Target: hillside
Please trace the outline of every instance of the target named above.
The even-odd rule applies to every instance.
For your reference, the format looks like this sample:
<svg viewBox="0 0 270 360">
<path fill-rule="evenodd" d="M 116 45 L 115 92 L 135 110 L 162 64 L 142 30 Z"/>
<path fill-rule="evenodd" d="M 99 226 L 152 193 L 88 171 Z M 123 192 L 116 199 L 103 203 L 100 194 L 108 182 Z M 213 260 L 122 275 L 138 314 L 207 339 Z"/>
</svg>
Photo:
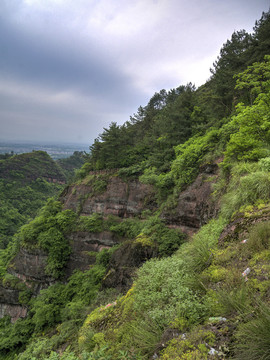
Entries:
<svg viewBox="0 0 270 360">
<path fill-rule="evenodd" d="M 0 211 L 1 218 L 0 225 L 0 248 L 5 248 L 12 237 L 20 227 L 37 214 L 38 209 L 42 207 L 48 198 L 54 196 L 59 193 L 65 183 L 74 176 L 75 169 L 79 168 L 83 163 L 82 153 L 77 152 L 69 158 L 56 162 L 44 151 L 33 151 L 30 153 L 25 153 L 17 155 L 6 154 L 1 156 L 0 163 L 0 200 L 1 204 Z"/>
<path fill-rule="evenodd" d="M 50 199 L 34 219 L 20 228 L 0 257 L 0 359 L 35 360 L 74 360 L 213 359 L 270 359 L 269 329 L 270 325 L 270 147 L 270 11 L 255 24 L 253 35 L 243 31 L 235 32 L 223 46 L 219 57 L 213 66 L 211 79 L 197 90 L 192 84 L 154 94 L 145 108 L 140 107 L 130 120 L 120 127 L 115 122 L 96 139 L 86 162 L 76 174 L 74 181 L 65 187 L 57 199 Z"/>
</svg>

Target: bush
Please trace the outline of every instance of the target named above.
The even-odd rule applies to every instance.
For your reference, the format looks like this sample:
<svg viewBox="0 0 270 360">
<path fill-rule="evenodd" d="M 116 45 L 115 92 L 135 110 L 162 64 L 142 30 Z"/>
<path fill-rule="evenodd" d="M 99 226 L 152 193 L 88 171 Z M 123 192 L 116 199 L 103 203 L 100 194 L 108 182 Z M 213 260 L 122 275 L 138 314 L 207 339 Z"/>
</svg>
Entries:
<svg viewBox="0 0 270 360">
<path fill-rule="evenodd" d="M 46 273 L 53 276 L 55 279 L 60 278 L 64 274 L 63 271 L 64 266 L 69 258 L 70 252 L 71 250 L 67 239 L 63 235 L 61 231 L 54 227 L 51 227 L 50 229 L 39 234 L 37 239 L 40 247 L 48 252 L 48 256 L 46 268 Z"/>
<path fill-rule="evenodd" d="M 191 183 L 199 173 L 199 167 L 202 163 L 205 157 L 209 152 L 213 151 L 219 140 L 221 132 L 217 129 L 210 129 L 205 135 L 201 136 L 196 136 L 192 138 L 183 144 L 175 147 L 176 157 L 172 164 L 171 171 L 174 181 L 178 189 L 182 189 L 186 185 Z"/>
<path fill-rule="evenodd" d="M 90 216 L 81 216 L 79 219 L 78 226 L 78 230 L 82 231 L 86 231 L 96 233 L 102 232 L 104 228 L 104 223 L 103 219 L 101 215 L 97 213 L 95 213 Z"/>
<path fill-rule="evenodd" d="M 261 170 L 270 172 L 270 157 L 268 157 L 260 159 L 260 162 L 259 160 L 258 164 Z"/>
<path fill-rule="evenodd" d="M 142 222 L 136 219 L 126 219 L 122 221 L 118 224 L 110 226 L 110 231 L 111 231 L 119 236 L 129 239 L 135 239 L 139 234 L 143 226 Z"/>
<path fill-rule="evenodd" d="M 152 216 L 147 219 L 144 223 L 140 234 L 141 236 L 146 235 L 149 239 L 150 242 L 154 242 L 158 245 L 158 249 L 159 255 L 164 256 L 169 256 L 173 254 L 180 246 L 186 239 L 186 235 L 179 230 L 173 229 L 168 228 L 161 219 L 157 216 Z"/>
<path fill-rule="evenodd" d="M 160 260 L 154 259 L 147 262 L 138 270 L 138 277 L 136 281 L 134 296 L 134 307 L 136 312 L 141 313 L 145 313 L 162 328 L 165 328 L 174 318 L 179 317 L 186 319 L 188 325 L 198 322 L 202 319 L 206 311 L 205 307 L 195 292 L 190 289 L 186 286 L 186 277 L 189 275 L 184 272 L 184 260 L 175 256 Z"/>
<path fill-rule="evenodd" d="M 44 207 L 40 210 L 40 215 L 31 222 L 20 229 L 19 236 L 22 242 L 22 246 L 29 247 L 36 247 L 45 250 L 48 254 L 46 273 L 57 279 L 63 275 L 63 269 L 69 257 L 71 249 L 68 240 L 64 235 L 77 227 L 77 216 L 73 211 L 69 210 L 62 211 L 62 205 L 60 202 L 50 199 Z"/>
<path fill-rule="evenodd" d="M 167 347 L 162 351 L 161 358 L 163 360 L 169 360 L 173 359 L 178 360 L 205 360 L 209 359 L 209 349 L 205 344 L 212 346 L 215 339 L 215 336 L 213 332 L 199 329 L 195 329 L 194 331 L 189 334 L 187 338 L 184 338 L 181 336 L 170 341 Z"/>
</svg>

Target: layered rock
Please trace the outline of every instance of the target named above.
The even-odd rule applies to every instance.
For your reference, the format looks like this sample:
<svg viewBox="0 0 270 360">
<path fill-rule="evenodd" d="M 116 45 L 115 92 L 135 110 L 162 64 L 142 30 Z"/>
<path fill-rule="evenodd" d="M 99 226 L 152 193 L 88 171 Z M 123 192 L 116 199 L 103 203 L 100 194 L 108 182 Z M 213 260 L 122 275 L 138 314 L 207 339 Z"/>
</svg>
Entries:
<svg viewBox="0 0 270 360">
<path fill-rule="evenodd" d="M 29 287 L 30 287 L 34 294 L 38 294 L 41 289 L 46 288 L 54 282 L 54 278 L 46 274 L 45 270 L 47 262 L 48 257 L 46 253 L 40 249 L 35 249 L 23 248 L 21 247 L 19 251 L 11 263 L 8 272 L 18 278 L 23 282 Z"/>
<path fill-rule="evenodd" d="M 69 259 L 66 265 L 66 273 L 67 277 L 71 275 L 74 270 L 77 269 L 83 271 L 88 269 L 90 264 L 94 264 L 96 258 L 88 254 L 94 252 L 98 252 L 105 248 L 109 248 L 117 244 L 117 240 L 113 234 L 109 231 L 105 231 L 98 233 L 92 233 L 80 231 L 70 234 L 69 237 L 71 248 L 71 254 Z"/>
<path fill-rule="evenodd" d="M 123 218 L 133 217 L 139 215 L 144 209 L 149 208 L 152 210 L 157 207 L 154 200 L 154 193 L 151 186 L 143 184 L 136 180 L 125 182 L 120 178 L 112 175 L 108 180 L 107 189 L 103 192 L 97 195 L 91 185 L 75 185 L 67 187 L 63 193 L 61 198 L 64 205 L 64 209 L 70 209 L 74 211 L 78 210 L 78 205 L 80 208 L 80 213 L 83 215 L 88 215 L 94 213 L 99 213 L 105 215 L 114 215 Z"/>
<path fill-rule="evenodd" d="M 184 232 L 191 235 L 194 233 L 211 218 L 217 214 L 218 206 L 211 196 L 213 190 L 212 187 L 217 178 L 218 168 L 218 164 L 210 164 L 201 168 L 201 172 L 193 183 L 180 193 L 177 200 L 177 205 L 175 208 L 163 211 L 162 216 L 168 225 L 175 227 L 178 227 Z"/>
<path fill-rule="evenodd" d="M 4 286 L 0 286 L 0 318 L 2 318 L 7 315 L 11 317 L 11 322 L 15 322 L 18 318 L 22 318 L 26 316 L 27 314 L 27 308 L 20 303 L 19 298 L 19 290 Z"/>
<path fill-rule="evenodd" d="M 60 199 L 63 203 L 63 208 L 79 211 L 80 215 L 88 216 L 94 213 L 100 213 L 105 217 L 109 215 L 114 215 L 123 219 L 138 216 L 146 209 L 153 211 L 158 208 L 155 201 L 155 194 L 152 187 L 141 183 L 137 179 L 127 182 L 116 176 L 109 176 L 106 180 L 106 189 L 102 192 L 98 193 L 91 184 L 83 183 L 66 187 Z M 162 216 L 169 226 L 181 228 L 185 232 L 191 234 L 196 231 L 214 215 L 217 209 L 211 198 L 212 184 L 216 179 L 218 166 L 214 164 L 203 168 L 196 180 L 179 195 L 176 208 L 163 211 Z M 156 255 L 156 249 L 137 243 L 125 242 L 113 255 L 109 265 L 109 270 L 103 282 L 103 287 L 114 287 L 123 290 L 128 288 L 132 282 L 132 275 L 135 269 L 147 260 Z M 64 280 L 68 278 L 75 269 L 86 270 L 94 263 L 95 257 L 91 256 L 91 252 L 98 252 L 105 248 L 110 248 L 119 241 L 112 232 L 106 231 L 95 233 L 84 231 L 78 231 L 68 234 L 71 251 L 70 257 L 64 269 L 65 275 Z M 31 249 L 21 248 L 11 263 L 8 272 L 22 281 L 36 295 L 43 289 L 54 283 L 55 279 L 45 272 L 48 255 L 40 249 Z M 18 290 L 1 287 L 0 292 L 0 318 L 7 314 L 11 315 L 13 322 L 19 317 L 25 317 L 28 310 L 19 303 Z"/>
</svg>

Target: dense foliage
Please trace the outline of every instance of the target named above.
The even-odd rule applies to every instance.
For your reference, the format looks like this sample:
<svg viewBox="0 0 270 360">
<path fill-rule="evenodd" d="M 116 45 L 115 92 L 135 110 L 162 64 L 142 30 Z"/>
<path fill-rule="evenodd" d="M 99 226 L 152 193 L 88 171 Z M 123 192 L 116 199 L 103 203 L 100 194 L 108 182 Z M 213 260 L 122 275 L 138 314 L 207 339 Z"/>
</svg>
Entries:
<svg viewBox="0 0 270 360">
<path fill-rule="evenodd" d="M 79 151 L 75 151 L 71 156 L 57 160 L 57 162 L 60 166 L 64 173 L 67 180 L 70 181 L 73 179 L 75 171 L 80 168 L 84 164 L 86 157 L 87 156 L 85 152 Z"/>
<path fill-rule="evenodd" d="M 82 166 L 85 160 L 85 154 L 81 152 L 75 152 L 71 157 L 60 160 L 56 162 L 45 152 L 41 151 L 32 151 L 34 152 L 17 155 L 11 154 L 5 154 L 1 156 L 0 163 L 0 200 L 1 204 L 0 211 L 0 248 L 5 248 L 17 230 L 30 219 L 36 215 L 38 210 L 43 206 L 48 198 L 57 195 L 63 188 L 63 184 L 70 180 L 74 175 L 75 170 Z"/>
<path fill-rule="evenodd" d="M 63 187 L 65 181 L 65 177 L 61 169 L 50 157 L 47 153 L 40 151 L 32 151 L 34 152 L 24 154 L 7 156 L 0 160 L 0 200 L 1 204 L 0 211 L 0 248 L 5 248 L 17 230 L 29 219 L 33 218 L 36 214 L 38 209 L 45 204 L 46 199 L 57 194 Z"/>
</svg>

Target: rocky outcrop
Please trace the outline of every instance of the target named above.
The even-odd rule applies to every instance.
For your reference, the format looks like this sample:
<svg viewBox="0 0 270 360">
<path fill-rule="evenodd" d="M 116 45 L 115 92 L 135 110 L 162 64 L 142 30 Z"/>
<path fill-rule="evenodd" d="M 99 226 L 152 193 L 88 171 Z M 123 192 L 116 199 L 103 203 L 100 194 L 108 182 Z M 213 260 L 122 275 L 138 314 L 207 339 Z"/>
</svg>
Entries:
<svg viewBox="0 0 270 360">
<path fill-rule="evenodd" d="M 88 216 L 94 213 L 100 213 L 105 217 L 109 215 L 114 215 L 123 219 L 138 216 L 146 209 L 154 211 L 157 207 L 154 190 L 150 185 L 146 185 L 134 180 L 127 182 L 117 176 L 107 175 L 104 191 L 97 192 L 93 184 L 81 183 L 66 187 L 60 198 L 63 203 L 63 208 L 79 211 L 80 215 Z M 173 209 L 163 210 L 162 217 L 169 226 L 181 228 L 185 232 L 191 234 L 198 230 L 200 226 L 207 222 L 217 211 L 217 207 L 211 198 L 212 184 L 216 180 L 218 167 L 216 163 L 202 168 L 200 174 L 192 185 L 188 186 L 179 196 L 177 200 L 177 206 Z M 154 247 L 146 246 L 141 243 L 127 241 L 112 255 L 107 274 L 103 281 L 103 288 L 113 287 L 123 291 L 130 287 L 135 269 L 142 265 L 145 261 L 157 255 L 157 251 Z M 109 248 L 118 243 L 119 239 L 110 231 L 105 231 L 98 233 L 93 233 L 85 231 L 78 231 L 67 234 L 71 248 L 70 257 L 65 267 L 65 276 L 63 280 L 68 279 L 75 269 L 86 270 L 95 262 L 95 256 L 90 252 L 98 252 L 105 248 Z M 11 263 L 8 272 L 22 281 L 36 295 L 43 289 L 54 283 L 55 279 L 46 274 L 46 267 L 48 255 L 40 249 L 21 248 Z M 26 316 L 27 310 L 18 301 L 18 290 L 4 288 L 0 288 L 0 317 L 9 314 L 14 321 L 19 317 Z"/>
<path fill-rule="evenodd" d="M 46 273 L 46 267 L 48 255 L 40 249 L 21 248 L 9 266 L 8 272 L 17 278 L 29 288 L 35 296 L 42 290 L 55 283 L 55 279 Z M 69 238 L 71 249 L 70 257 L 65 268 L 65 279 L 69 279 L 68 278 L 76 268 L 83 271 L 89 269 L 89 266 L 95 262 L 95 256 L 90 255 L 91 252 L 98 252 L 105 248 L 109 248 L 116 244 L 117 240 L 113 234 L 107 230 L 100 233 L 81 232 L 70 233 Z M 15 289 L 10 286 L 0 286 L 0 318 L 10 315 L 12 323 L 19 318 L 27 316 L 27 308 L 21 305 L 19 299 L 19 290 Z"/>
<path fill-rule="evenodd" d="M 100 233 L 95 233 L 83 232 L 81 231 L 70 234 L 69 237 L 71 248 L 71 254 L 68 262 L 66 266 L 66 277 L 70 276 L 75 269 L 83 271 L 88 269 L 90 264 L 93 264 L 95 261 L 95 257 L 91 256 L 91 252 L 98 252 L 105 248 L 109 248 L 117 244 L 117 240 L 113 234 L 108 231 L 104 231 Z"/>
<path fill-rule="evenodd" d="M 179 227 L 184 232 L 191 235 L 195 232 L 218 212 L 218 205 L 213 200 L 211 196 L 212 191 L 212 184 L 217 180 L 218 164 L 209 164 L 203 167 L 202 166 L 200 173 L 194 182 L 178 195 L 177 206 L 172 209 L 163 210 L 162 216 L 168 225 L 175 227 Z"/>
<path fill-rule="evenodd" d="M 98 252 L 105 248 L 109 248 L 118 243 L 117 240 L 111 232 L 105 231 L 98 233 L 92 233 L 84 231 L 80 231 L 69 234 L 68 237 L 70 243 L 71 249 L 70 257 L 64 269 L 66 279 L 72 274 L 75 269 L 81 270 L 83 271 L 89 269 L 89 265 L 93 264 L 95 260 L 95 256 L 91 256 L 91 252 Z M 46 274 L 45 270 L 48 256 L 45 252 L 40 249 L 21 248 L 11 263 L 8 272 L 16 277 L 26 284 L 32 290 L 35 295 L 39 293 L 41 289 L 46 288 L 50 285 L 55 282 L 54 278 Z"/>
<path fill-rule="evenodd" d="M 30 287 L 34 294 L 37 294 L 42 289 L 47 287 L 54 282 L 54 279 L 46 274 L 45 269 L 48 257 L 46 253 L 40 249 L 29 249 L 21 248 L 11 263 L 8 272 L 18 278 L 23 282 L 29 287 Z"/>
<path fill-rule="evenodd" d="M 26 317 L 27 313 L 27 308 L 21 305 L 19 301 L 19 290 L 6 287 L 2 286 L 0 286 L 0 318 L 2 318 L 7 315 L 11 317 L 11 322 L 15 322 L 18 318 L 22 318 Z"/>
<path fill-rule="evenodd" d="M 112 256 L 108 267 L 108 271 L 106 276 L 103 280 L 102 285 L 103 288 L 115 288 L 122 292 L 126 291 L 132 286 L 133 280 L 134 271 L 139 267 L 146 261 L 156 256 L 157 256 L 157 251 L 154 247 L 146 246 L 142 243 L 138 242 L 127 241 L 118 249 L 114 252 Z"/>
<path fill-rule="evenodd" d="M 237 213 L 236 217 L 225 227 L 221 234 L 219 238 L 219 244 L 222 245 L 226 244 L 227 242 L 231 242 L 235 241 L 244 240 L 249 237 L 249 229 L 253 226 L 259 223 L 270 221 L 270 206 L 266 205 L 260 208 L 260 209 L 255 206 L 249 210 L 251 212 L 243 213 Z"/>
<path fill-rule="evenodd" d="M 97 195 L 91 185 L 75 185 L 67 187 L 63 193 L 61 198 L 65 209 L 69 209 L 76 211 L 80 206 L 80 213 L 83 215 L 88 215 L 94 213 L 99 213 L 105 215 L 114 215 L 123 218 L 133 217 L 139 215 L 143 210 L 147 208 L 152 210 L 156 208 L 155 195 L 152 187 L 141 183 L 137 179 L 126 183 L 120 178 L 112 175 L 108 180 L 107 187 L 105 191 Z"/>
</svg>

